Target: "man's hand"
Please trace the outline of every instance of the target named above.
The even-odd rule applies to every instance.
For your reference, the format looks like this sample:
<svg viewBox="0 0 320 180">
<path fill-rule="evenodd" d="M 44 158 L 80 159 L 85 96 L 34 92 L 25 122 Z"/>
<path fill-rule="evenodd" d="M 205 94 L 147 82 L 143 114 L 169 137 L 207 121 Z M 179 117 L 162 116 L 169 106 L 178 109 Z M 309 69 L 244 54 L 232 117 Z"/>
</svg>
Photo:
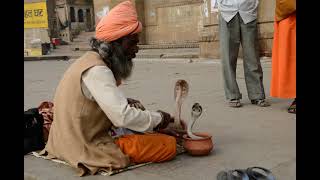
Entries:
<svg viewBox="0 0 320 180">
<path fill-rule="evenodd" d="M 157 126 L 154 130 L 159 132 L 162 133 L 169 135 L 178 137 L 182 137 L 183 134 L 186 134 L 187 125 L 186 124 L 183 120 L 181 120 L 178 127 L 177 128 L 174 122 L 174 117 L 170 115 L 171 114 L 159 110 L 158 112 L 160 112 L 163 118 L 162 122 Z"/>
<path fill-rule="evenodd" d="M 187 126 L 186 123 L 182 120 L 181 119 L 180 124 L 182 126 L 176 127 L 175 126 L 175 125 L 172 120 L 172 123 L 168 123 L 170 124 L 164 129 L 159 130 L 159 132 L 165 134 L 177 137 L 182 137 L 184 133 L 185 134 L 187 133 L 186 128 L 187 130 Z"/>
<path fill-rule="evenodd" d="M 180 120 L 180 123 L 175 123 L 174 120 L 174 118 L 172 122 L 170 122 L 170 125 L 169 123 L 168 128 L 179 131 L 180 130 L 185 130 L 187 128 L 186 123 L 182 120 Z"/>
<path fill-rule="evenodd" d="M 169 124 L 169 123 L 174 121 L 173 117 L 170 114 L 160 110 L 156 111 L 159 112 L 161 114 L 162 118 L 161 122 L 154 128 L 154 131 L 158 131 L 162 129 L 165 129 Z"/>
<path fill-rule="evenodd" d="M 129 107 L 134 107 L 138 109 L 141 109 L 143 112 L 145 109 L 143 105 L 142 105 L 140 101 L 130 98 L 127 98 L 128 104 L 131 106 Z"/>
</svg>

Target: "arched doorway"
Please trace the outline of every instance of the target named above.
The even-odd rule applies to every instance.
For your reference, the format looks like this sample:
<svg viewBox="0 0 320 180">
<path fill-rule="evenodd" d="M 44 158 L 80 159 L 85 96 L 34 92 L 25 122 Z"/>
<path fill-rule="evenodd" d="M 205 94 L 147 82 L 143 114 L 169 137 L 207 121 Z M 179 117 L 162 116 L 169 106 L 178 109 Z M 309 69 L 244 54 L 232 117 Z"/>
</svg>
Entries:
<svg viewBox="0 0 320 180">
<path fill-rule="evenodd" d="M 80 9 L 78 11 L 78 22 L 84 22 L 83 11 L 84 10 Z"/>
<path fill-rule="evenodd" d="M 72 22 L 76 22 L 75 14 L 75 10 L 74 7 L 70 7 L 70 21 Z"/>
<path fill-rule="evenodd" d="M 86 9 L 86 31 L 91 31 L 92 25 L 92 21 L 91 18 L 92 20 L 90 9 Z"/>
</svg>

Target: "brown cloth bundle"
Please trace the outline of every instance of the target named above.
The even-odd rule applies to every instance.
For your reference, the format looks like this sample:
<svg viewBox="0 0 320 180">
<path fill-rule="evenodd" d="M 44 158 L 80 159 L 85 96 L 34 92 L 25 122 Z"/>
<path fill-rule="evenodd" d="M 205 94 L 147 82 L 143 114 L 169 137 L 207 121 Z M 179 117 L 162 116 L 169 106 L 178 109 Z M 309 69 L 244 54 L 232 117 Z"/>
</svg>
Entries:
<svg viewBox="0 0 320 180">
<path fill-rule="evenodd" d="M 42 102 L 38 108 L 39 114 L 41 114 L 43 116 L 44 122 L 43 127 L 43 131 L 44 141 L 47 142 L 51 125 L 53 120 L 53 108 L 54 104 L 52 102 L 44 101 L 46 102 Z"/>
</svg>

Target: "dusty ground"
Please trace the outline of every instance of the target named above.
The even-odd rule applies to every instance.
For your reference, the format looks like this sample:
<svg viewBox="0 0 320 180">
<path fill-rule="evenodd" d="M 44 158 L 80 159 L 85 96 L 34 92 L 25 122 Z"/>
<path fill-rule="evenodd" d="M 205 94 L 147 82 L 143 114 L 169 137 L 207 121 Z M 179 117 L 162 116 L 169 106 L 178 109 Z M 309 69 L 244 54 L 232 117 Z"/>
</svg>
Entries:
<svg viewBox="0 0 320 180">
<path fill-rule="evenodd" d="M 216 174 L 222 170 L 255 166 L 262 166 L 272 170 L 278 180 L 296 180 L 296 123 L 295 116 L 286 112 L 287 107 L 292 100 L 267 98 L 272 103 L 270 107 L 263 108 L 252 105 L 248 99 L 244 80 L 242 62 L 239 60 L 237 73 L 238 83 L 243 95 L 244 107 L 236 109 L 228 107 L 225 101 L 222 80 L 221 66 L 219 60 L 195 60 L 191 63 L 186 59 L 136 59 L 134 72 L 131 78 L 121 87 L 127 96 L 138 99 L 149 109 L 155 110 L 159 109 L 173 113 L 173 87 L 176 80 L 181 78 L 187 80 L 190 85 L 190 93 L 183 106 L 183 118 L 188 120 L 192 104 L 198 102 L 207 110 L 203 119 L 195 124 L 195 131 L 204 131 L 212 134 L 214 138 L 214 151 L 207 157 L 192 157 L 184 154 L 169 162 L 150 165 L 109 177 L 99 176 L 88 176 L 80 179 L 131 179 L 136 180 L 163 179 L 188 180 L 216 179 Z M 25 75 L 24 106 L 25 110 L 29 108 L 38 106 L 42 101 L 51 101 L 56 87 L 63 73 L 72 61 L 49 61 L 25 62 Z M 39 179 L 43 180 L 64 179 L 79 179 L 71 168 L 66 166 L 30 156 L 24 156 L 24 170 L 26 179 Z M 266 58 L 262 60 L 264 74 L 264 83 L 267 97 L 269 96 L 270 75 L 271 67 L 270 59 Z"/>
</svg>

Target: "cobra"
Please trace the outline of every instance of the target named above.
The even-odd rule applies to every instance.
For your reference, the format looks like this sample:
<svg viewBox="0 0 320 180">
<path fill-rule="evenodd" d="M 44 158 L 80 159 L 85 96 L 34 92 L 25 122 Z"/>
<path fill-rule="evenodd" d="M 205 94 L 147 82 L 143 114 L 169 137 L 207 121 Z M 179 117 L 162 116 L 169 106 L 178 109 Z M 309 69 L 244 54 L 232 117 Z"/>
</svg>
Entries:
<svg viewBox="0 0 320 180">
<path fill-rule="evenodd" d="M 181 109 L 183 101 L 185 100 L 189 92 L 189 86 L 187 82 L 185 80 L 181 79 L 175 83 L 174 92 L 175 105 L 174 122 L 175 127 L 181 127 L 178 131 L 183 131 L 182 127 L 181 126 L 180 124 L 181 120 Z M 203 139 L 203 137 L 200 137 L 193 134 L 192 131 L 193 126 L 197 119 L 201 116 L 202 112 L 202 108 L 200 104 L 199 103 L 195 103 L 192 107 L 191 116 L 192 121 L 191 123 L 187 123 L 187 133 L 189 137 L 196 140 L 197 139 Z"/>
</svg>

